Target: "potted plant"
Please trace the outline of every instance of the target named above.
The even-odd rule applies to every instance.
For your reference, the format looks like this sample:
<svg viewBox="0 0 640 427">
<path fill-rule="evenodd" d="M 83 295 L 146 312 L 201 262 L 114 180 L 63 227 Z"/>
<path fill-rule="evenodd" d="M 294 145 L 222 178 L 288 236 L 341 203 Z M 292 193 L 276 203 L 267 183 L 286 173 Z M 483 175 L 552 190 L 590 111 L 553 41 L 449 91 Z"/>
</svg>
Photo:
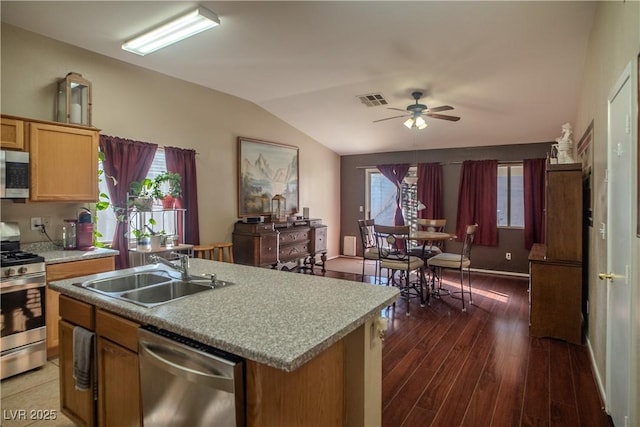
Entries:
<svg viewBox="0 0 640 427">
<path fill-rule="evenodd" d="M 139 181 L 134 181 L 130 183 L 130 195 L 135 197 L 132 202 L 133 206 L 140 210 L 150 210 L 152 206 L 153 200 L 154 181 L 148 178 L 144 178 L 143 180 Z"/>
<path fill-rule="evenodd" d="M 175 204 L 175 199 L 181 196 L 181 176 L 179 173 L 171 172 L 163 172 L 154 179 L 152 193 L 154 198 L 162 201 L 163 208 L 168 209 L 172 209 Z"/>
</svg>

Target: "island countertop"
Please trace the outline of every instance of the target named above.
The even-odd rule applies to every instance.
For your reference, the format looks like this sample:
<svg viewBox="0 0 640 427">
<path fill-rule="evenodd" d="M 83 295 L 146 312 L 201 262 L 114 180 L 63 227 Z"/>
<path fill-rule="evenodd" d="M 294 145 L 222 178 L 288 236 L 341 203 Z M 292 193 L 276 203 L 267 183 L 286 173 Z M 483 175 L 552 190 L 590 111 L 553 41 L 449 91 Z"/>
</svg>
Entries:
<svg viewBox="0 0 640 427">
<path fill-rule="evenodd" d="M 397 299 L 399 292 L 397 288 L 336 279 L 191 258 L 191 275 L 216 273 L 218 279 L 233 282 L 233 286 L 207 291 L 151 308 L 146 308 L 84 289 L 73 284 L 110 273 L 63 280 L 49 283 L 51 288 L 64 294 L 144 324 L 153 325 L 202 342 L 248 359 L 285 371 L 293 371 L 353 331 L 368 320 L 378 316 L 382 309 Z"/>
</svg>

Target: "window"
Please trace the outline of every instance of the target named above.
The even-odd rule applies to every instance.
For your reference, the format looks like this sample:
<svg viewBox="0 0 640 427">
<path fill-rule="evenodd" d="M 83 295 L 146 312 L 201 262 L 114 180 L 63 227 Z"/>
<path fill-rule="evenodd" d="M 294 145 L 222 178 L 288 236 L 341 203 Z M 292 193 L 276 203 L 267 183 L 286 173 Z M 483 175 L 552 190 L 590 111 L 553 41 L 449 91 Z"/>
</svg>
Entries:
<svg viewBox="0 0 640 427">
<path fill-rule="evenodd" d="M 367 197 L 366 206 L 369 219 L 373 218 L 377 224 L 388 225 L 393 225 L 394 223 L 396 192 L 396 187 L 390 180 L 385 177 L 376 169 L 367 169 L 366 173 L 367 177 Z M 406 225 L 410 225 L 414 229 L 418 226 L 416 225 L 417 211 L 417 185 L 403 182 L 401 188 L 402 192 L 401 199 L 403 214 Z M 411 167 L 407 175 L 409 177 L 415 177 L 417 173 L 416 167 Z"/>
<path fill-rule="evenodd" d="M 497 227 L 503 227 L 524 228 L 524 209 L 523 186 L 523 168 L 522 164 L 511 164 L 509 165 L 499 165 L 497 176 Z"/>
<path fill-rule="evenodd" d="M 97 231 L 103 236 L 99 240 L 104 243 L 111 242 L 115 231 L 117 221 L 112 207 L 107 208 L 109 209 L 97 212 Z M 159 175 L 167 169 L 164 149 L 158 148 L 156 151 L 151 167 L 146 177 L 152 179 Z M 99 184 L 99 192 L 102 193 L 109 194 L 106 180 L 104 177 Z M 103 169 L 101 162 L 99 163 L 99 169 Z"/>
</svg>

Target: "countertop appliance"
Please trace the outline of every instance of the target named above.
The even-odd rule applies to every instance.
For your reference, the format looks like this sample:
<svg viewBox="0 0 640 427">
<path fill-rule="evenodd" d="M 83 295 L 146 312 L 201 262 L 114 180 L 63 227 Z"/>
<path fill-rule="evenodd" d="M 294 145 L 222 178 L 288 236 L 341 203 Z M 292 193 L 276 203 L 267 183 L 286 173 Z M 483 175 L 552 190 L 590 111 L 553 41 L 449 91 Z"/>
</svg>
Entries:
<svg viewBox="0 0 640 427">
<path fill-rule="evenodd" d="M 44 257 L 20 250 L 20 231 L 17 223 L 0 222 L 0 322 L 1 326 L 0 349 L 0 359 L 1 379 L 42 366 L 46 363 L 46 343 L 45 302 L 46 278 Z"/>
<path fill-rule="evenodd" d="M 175 426 L 245 426 L 244 359 L 168 331 L 151 326 L 144 326 L 138 330 L 139 344 L 139 357 L 144 423 L 144 427 Z"/>
<path fill-rule="evenodd" d="M 29 153 L 18 151 L 0 150 L 0 198 L 29 198 Z"/>
</svg>

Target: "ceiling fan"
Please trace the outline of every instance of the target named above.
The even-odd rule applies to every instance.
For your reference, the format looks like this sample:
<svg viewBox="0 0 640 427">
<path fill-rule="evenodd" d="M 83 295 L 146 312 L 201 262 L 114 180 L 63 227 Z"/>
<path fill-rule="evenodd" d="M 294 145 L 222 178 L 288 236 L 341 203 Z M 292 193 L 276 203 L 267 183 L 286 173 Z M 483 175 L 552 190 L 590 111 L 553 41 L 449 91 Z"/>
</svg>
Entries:
<svg viewBox="0 0 640 427">
<path fill-rule="evenodd" d="M 419 91 L 415 91 L 410 95 L 415 99 L 415 103 L 407 106 L 406 110 L 409 114 L 405 114 L 387 118 L 376 120 L 374 120 L 374 123 L 402 117 L 409 117 L 403 124 L 410 129 L 415 128 L 420 129 L 424 129 L 427 125 L 422 115 L 429 117 L 452 121 L 456 121 L 460 120 L 460 117 L 452 116 L 451 115 L 437 114 L 437 112 L 444 111 L 453 110 L 453 107 L 447 105 L 431 108 L 419 103 L 420 98 L 422 97 L 423 93 Z M 388 109 L 400 111 L 406 111 L 398 108 L 388 108 Z"/>
</svg>

